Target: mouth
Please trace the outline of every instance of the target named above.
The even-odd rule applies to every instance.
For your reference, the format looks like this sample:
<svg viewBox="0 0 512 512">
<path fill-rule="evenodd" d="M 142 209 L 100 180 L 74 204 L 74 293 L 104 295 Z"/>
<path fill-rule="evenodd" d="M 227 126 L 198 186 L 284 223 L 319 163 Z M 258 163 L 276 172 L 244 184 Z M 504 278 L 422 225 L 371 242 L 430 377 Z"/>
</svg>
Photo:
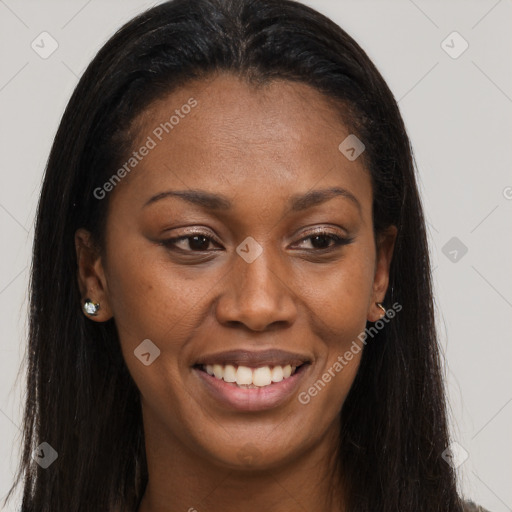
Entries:
<svg viewBox="0 0 512 512">
<path fill-rule="evenodd" d="M 308 370 L 313 364 L 313 359 L 309 356 L 273 348 L 256 351 L 245 349 L 239 349 L 204 355 L 198 358 L 192 368 L 194 376 L 198 377 L 197 388 L 199 395 L 206 393 L 205 403 L 212 401 L 224 409 L 247 412 L 268 410 L 289 403 L 308 374 Z"/>
<path fill-rule="evenodd" d="M 309 362 L 298 365 L 282 365 L 251 367 L 241 365 L 199 364 L 192 368 L 193 373 L 198 377 L 197 384 L 198 397 L 204 395 L 204 404 L 211 403 L 223 409 L 230 411 L 234 410 L 245 413 L 251 413 L 273 409 L 282 406 L 289 406 L 296 402 L 293 398 L 304 385 L 308 375 L 308 370 L 313 366 Z"/>
<path fill-rule="evenodd" d="M 245 389 L 252 389 L 263 388 L 277 384 L 290 378 L 296 374 L 301 372 L 309 363 L 278 365 L 271 366 L 267 365 L 252 368 L 248 366 L 229 364 L 225 365 L 217 363 L 215 364 L 198 364 L 193 367 L 227 384 Z"/>
</svg>

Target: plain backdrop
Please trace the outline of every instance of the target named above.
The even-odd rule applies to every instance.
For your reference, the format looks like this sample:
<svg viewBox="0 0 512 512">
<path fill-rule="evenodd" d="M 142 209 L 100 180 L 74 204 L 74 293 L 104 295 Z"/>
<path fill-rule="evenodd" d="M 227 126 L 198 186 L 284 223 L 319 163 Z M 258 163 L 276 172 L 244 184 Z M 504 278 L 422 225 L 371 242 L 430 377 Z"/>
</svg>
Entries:
<svg viewBox="0 0 512 512">
<path fill-rule="evenodd" d="M 512 1 L 502 0 L 457 1 L 407 0 L 384 1 L 312 0 L 306 2 L 336 21 L 365 49 L 388 83 L 399 103 L 414 149 L 427 219 L 434 271 L 438 325 L 445 361 L 453 438 L 469 456 L 458 468 L 464 494 L 494 512 L 512 511 L 512 280 L 512 29 Z M 18 460 L 25 373 L 23 367 L 17 379 L 26 345 L 27 295 L 34 219 L 44 167 L 62 112 L 82 72 L 101 46 L 126 21 L 157 2 L 137 0 L 42 1 L 0 0 L 0 101 L 1 181 L 0 198 L 1 252 L 0 291 L 1 338 L 0 345 L 0 497 L 7 492 Z M 46 31 L 59 47 L 45 59 L 30 45 Z M 14 501 L 7 510 L 16 511 Z"/>
</svg>

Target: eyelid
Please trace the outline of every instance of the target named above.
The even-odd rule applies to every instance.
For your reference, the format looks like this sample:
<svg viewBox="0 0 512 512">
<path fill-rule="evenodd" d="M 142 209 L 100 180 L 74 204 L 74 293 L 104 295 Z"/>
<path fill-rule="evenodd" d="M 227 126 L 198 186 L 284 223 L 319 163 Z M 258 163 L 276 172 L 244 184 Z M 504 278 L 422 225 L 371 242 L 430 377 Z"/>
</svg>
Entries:
<svg viewBox="0 0 512 512">
<path fill-rule="evenodd" d="M 339 229 L 335 230 L 334 228 L 330 228 L 326 226 L 320 226 L 322 227 L 317 227 L 307 230 L 302 233 L 302 238 L 314 235 L 315 234 L 329 234 L 336 235 L 342 237 L 347 237 L 349 236 L 345 233 L 341 233 Z"/>
<path fill-rule="evenodd" d="M 182 239 L 195 236 L 203 236 L 208 238 L 220 245 L 222 244 L 217 238 L 217 237 L 213 232 L 209 230 L 198 228 L 197 229 L 191 228 L 190 229 L 184 228 L 186 230 L 175 236 L 170 237 L 167 239 Z"/>
</svg>

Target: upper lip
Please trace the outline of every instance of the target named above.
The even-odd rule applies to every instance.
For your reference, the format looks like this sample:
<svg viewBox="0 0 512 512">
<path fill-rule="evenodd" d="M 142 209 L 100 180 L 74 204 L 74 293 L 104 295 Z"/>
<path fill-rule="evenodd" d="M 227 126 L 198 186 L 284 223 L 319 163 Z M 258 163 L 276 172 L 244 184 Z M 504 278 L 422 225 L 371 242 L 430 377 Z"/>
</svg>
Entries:
<svg viewBox="0 0 512 512">
<path fill-rule="evenodd" d="M 196 365 L 211 365 L 215 364 L 226 365 L 230 364 L 234 365 L 251 367 L 270 366 L 284 366 L 289 364 L 297 367 L 306 363 L 310 363 L 311 359 L 306 356 L 297 353 L 289 352 L 278 349 L 271 349 L 260 351 L 255 351 L 239 349 L 201 356 L 197 361 Z"/>
</svg>

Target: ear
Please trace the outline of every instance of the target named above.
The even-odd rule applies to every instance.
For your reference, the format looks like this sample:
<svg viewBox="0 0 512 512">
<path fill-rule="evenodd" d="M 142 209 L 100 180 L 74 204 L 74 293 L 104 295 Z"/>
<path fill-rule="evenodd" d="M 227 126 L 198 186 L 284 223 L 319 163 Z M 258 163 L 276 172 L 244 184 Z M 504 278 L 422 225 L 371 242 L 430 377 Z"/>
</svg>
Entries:
<svg viewBox="0 0 512 512">
<path fill-rule="evenodd" d="M 375 271 L 373 285 L 373 290 L 367 318 L 371 322 L 375 322 L 384 316 L 384 312 L 375 304 L 383 301 L 386 294 L 389 282 L 389 271 L 393 255 L 394 248 L 397 235 L 397 230 L 396 226 L 392 225 L 379 235 L 377 241 L 377 245 Z"/>
<path fill-rule="evenodd" d="M 99 251 L 92 239 L 91 233 L 81 227 L 75 233 L 75 246 L 77 258 L 77 274 L 78 284 L 81 296 L 81 304 L 83 313 L 91 320 L 99 322 L 104 322 L 108 320 L 113 316 L 108 298 L 108 290 L 106 278 Z M 88 315 L 83 309 L 84 302 L 87 298 L 100 305 L 98 312 L 95 316 Z"/>
</svg>

